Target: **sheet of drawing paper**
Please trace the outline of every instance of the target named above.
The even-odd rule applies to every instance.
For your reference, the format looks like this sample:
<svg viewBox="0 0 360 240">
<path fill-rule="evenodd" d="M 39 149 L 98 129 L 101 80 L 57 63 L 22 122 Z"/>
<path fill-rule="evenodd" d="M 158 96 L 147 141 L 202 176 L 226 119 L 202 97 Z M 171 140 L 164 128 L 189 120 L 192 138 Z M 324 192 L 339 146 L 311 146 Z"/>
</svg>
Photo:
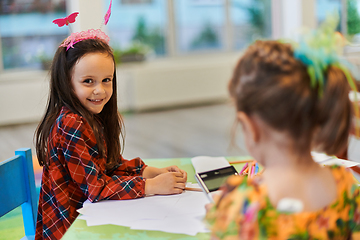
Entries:
<svg viewBox="0 0 360 240">
<path fill-rule="evenodd" d="M 149 196 L 144 198 L 129 200 L 109 200 L 96 203 L 85 202 L 83 208 L 78 210 L 82 215 L 78 218 L 86 220 L 88 226 L 111 224 L 125 226 L 135 229 L 153 230 L 194 235 L 198 232 L 204 232 L 208 231 L 205 226 L 202 220 L 205 215 L 205 205 L 209 202 L 203 192 L 185 191 L 183 194 L 159 196 L 161 195 Z"/>
<path fill-rule="evenodd" d="M 334 156 L 330 156 L 325 154 L 326 153 L 323 153 L 312 151 L 311 154 L 313 158 L 314 161 L 320 163 L 318 162 L 322 162 L 330 159 L 336 158 Z"/>
<path fill-rule="evenodd" d="M 346 167 L 346 168 L 355 166 L 360 164 L 359 162 L 341 159 L 337 158 L 334 156 L 330 156 L 323 153 L 315 152 L 311 152 L 312 158 L 313 156 L 314 161 L 318 162 L 321 165 L 337 165 Z"/>
<path fill-rule="evenodd" d="M 230 166 L 229 162 L 223 157 L 216 157 L 202 156 L 198 156 L 191 159 L 192 164 L 195 170 L 195 172 L 204 172 L 225 167 Z"/>
<path fill-rule="evenodd" d="M 191 235 L 193 236 L 200 232 L 210 232 L 205 226 L 201 219 L 195 219 L 179 217 L 168 217 L 162 221 L 160 220 L 140 220 L 132 225 L 131 229 L 140 230 L 153 230 L 155 229 L 159 231 L 174 233 Z"/>
<path fill-rule="evenodd" d="M 341 159 L 333 158 L 335 159 L 330 159 L 322 162 L 319 164 L 324 165 L 335 165 L 344 166 L 346 168 L 352 167 L 358 165 L 360 165 L 360 163 L 352 161 Z"/>
</svg>

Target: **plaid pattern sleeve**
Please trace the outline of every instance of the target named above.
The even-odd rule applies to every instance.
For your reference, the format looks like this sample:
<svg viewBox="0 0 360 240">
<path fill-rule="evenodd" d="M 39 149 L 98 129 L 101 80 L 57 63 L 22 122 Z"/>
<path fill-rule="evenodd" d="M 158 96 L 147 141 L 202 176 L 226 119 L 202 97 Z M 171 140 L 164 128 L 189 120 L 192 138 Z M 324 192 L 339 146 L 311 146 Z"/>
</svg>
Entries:
<svg viewBox="0 0 360 240">
<path fill-rule="evenodd" d="M 43 169 L 42 183 L 39 202 L 36 232 L 35 239 L 60 239 L 78 215 L 76 210 L 82 207 L 84 201 L 88 199 L 93 202 L 105 199 L 131 199 L 145 196 L 145 181 L 141 176 L 143 170 L 146 166 L 142 160 L 138 158 L 131 160 L 122 159 L 122 164 L 110 174 L 105 171 L 106 158 L 101 158 L 98 153 L 98 150 L 94 135 L 90 126 L 83 118 L 73 113 L 64 106 L 51 132 L 48 143 L 50 156 L 49 167 Z"/>
<path fill-rule="evenodd" d="M 125 160 L 121 155 L 121 163 L 115 168 L 114 172 L 112 172 L 113 175 L 130 176 L 135 176 L 142 175 L 143 173 L 143 171 L 147 165 L 144 164 L 140 158 L 136 158 L 129 160 Z"/>
</svg>

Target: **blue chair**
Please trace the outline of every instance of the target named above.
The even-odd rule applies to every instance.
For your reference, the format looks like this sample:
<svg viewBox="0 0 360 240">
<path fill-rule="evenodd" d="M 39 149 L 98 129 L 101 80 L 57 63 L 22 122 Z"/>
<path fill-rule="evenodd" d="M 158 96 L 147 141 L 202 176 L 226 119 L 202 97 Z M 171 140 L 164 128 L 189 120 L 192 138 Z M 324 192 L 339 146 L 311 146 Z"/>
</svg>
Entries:
<svg viewBox="0 0 360 240">
<path fill-rule="evenodd" d="M 27 148 L 23 148 L 15 151 L 15 156 L 0 162 L 0 217 L 6 214 L 21 205 L 25 232 L 25 237 L 21 239 L 34 239 L 37 213 L 37 197 L 34 176 L 31 149 Z"/>
</svg>

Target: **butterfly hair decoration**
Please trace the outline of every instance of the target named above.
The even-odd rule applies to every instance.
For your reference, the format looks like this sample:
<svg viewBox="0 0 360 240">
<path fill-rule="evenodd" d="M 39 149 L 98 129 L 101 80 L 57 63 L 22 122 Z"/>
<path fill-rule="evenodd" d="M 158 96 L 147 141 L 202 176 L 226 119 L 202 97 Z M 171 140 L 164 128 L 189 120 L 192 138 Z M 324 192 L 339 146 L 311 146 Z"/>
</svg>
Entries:
<svg viewBox="0 0 360 240">
<path fill-rule="evenodd" d="M 65 25 L 68 26 L 70 22 L 71 23 L 74 23 L 76 19 L 77 15 L 78 17 L 79 12 L 75 12 L 71 14 L 64 18 L 61 18 L 53 20 L 53 23 L 59 25 L 57 26 L 61 27 Z"/>
<path fill-rule="evenodd" d="M 107 43 L 108 44 L 110 39 L 109 38 L 105 33 L 100 30 L 102 26 L 101 25 L 100 29 L 89 29 L 85 31 L 77 32 L 72 33 L 68 38 L 64 40 L 64 42 L 58 47 L 65 47 L 67 52 L 70 48 L 74 48 L 74 44 L 75 44 L 86 39 L 100 39 Z M 80 12 L 75 12 L 64 18 L 61 18 L 53 20 L 53 23 L 56 24 L 60 27 L 67 25 L 70 29 L 71 31 L 70 23 L 74 23 L 79 13 Z M 108 22 L 110 17 L 111 13 L 112 0 L 110 0 L 110 4 L 108 9 L 104 17 L 104 20 L 103 25 L 107 25 Z"/>
</svg>

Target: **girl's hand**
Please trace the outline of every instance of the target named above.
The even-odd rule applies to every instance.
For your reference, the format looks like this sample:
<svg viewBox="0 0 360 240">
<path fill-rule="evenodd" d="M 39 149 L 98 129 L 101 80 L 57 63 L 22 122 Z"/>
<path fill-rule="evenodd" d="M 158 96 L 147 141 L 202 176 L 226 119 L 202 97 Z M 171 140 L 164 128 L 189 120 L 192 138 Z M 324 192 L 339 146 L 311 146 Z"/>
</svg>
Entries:
<svg viewBox="0 0 360 240">
<path fill-rule="evenodd" d="M 182 173 L 183 179 L 184 177 L 185 183 L 187 180 L 187 172 L 181 169 L 174 165 L 172 166 L 171 166 L 164 168 L 167 172 L 178 172 Z"/>
<path fill-rule="evenodd" d="M 145 194 L 166 194 L 164 195 L 171 194 L 175 194 L 182 193 L 185 187 L 186 179 L 186 177 L 184 180 L 183 173 L 179 172 L 167 172 L 150 179 L 147 179 L 145 185 Z"/>
<path fill-rule="evenodd" d="M 176 166 L 171 166 L 163 168 L 159 168 L 148 166 L 144 169 L 142 176 L 147 179 L 150 179 L 162 174 L 170 172 L 176 172 L 181 173 L 183 178 L 186 183 L 187 180 L 187 173 L 183 170 L 180 169 Z"/>
</svg>

